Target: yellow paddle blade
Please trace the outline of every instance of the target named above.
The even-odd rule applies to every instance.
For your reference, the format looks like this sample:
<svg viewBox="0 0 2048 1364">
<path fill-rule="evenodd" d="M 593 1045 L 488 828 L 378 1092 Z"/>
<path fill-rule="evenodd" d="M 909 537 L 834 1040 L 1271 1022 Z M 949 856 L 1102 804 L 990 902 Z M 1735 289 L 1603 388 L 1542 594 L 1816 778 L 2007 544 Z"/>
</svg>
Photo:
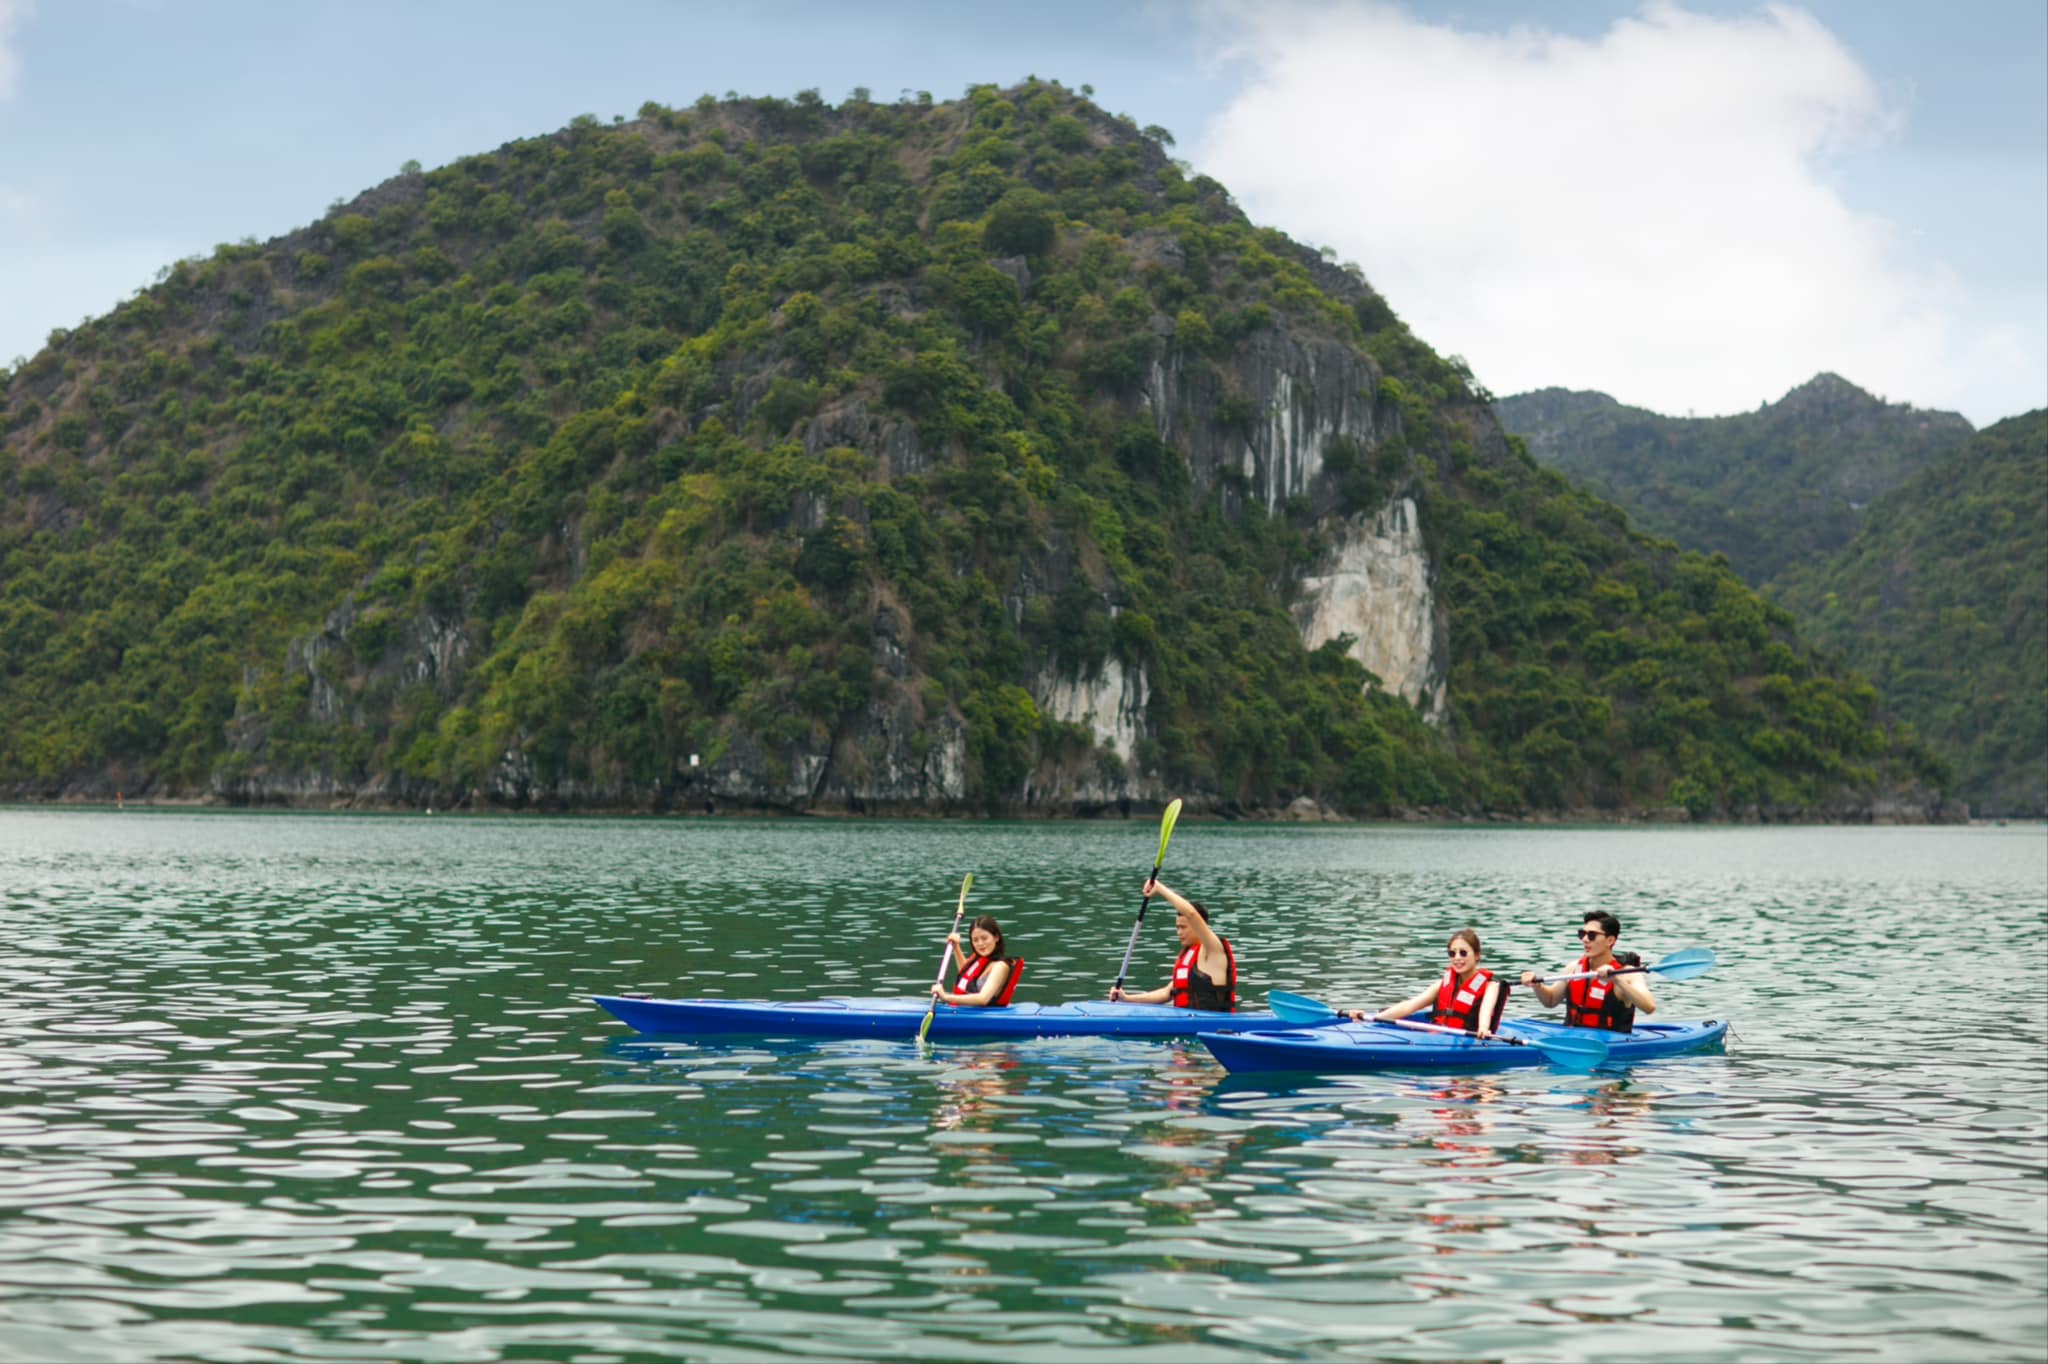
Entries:
<svg viewBox="0 0 2048 1364">
<path fill-rule="evenodd" d="M 1158 852 L 1155 862 L 1155 874 L 1163 862 L 1165 852 L 1182 807 L 1182 799 L 1176 798 L 1166 807 L 1162 819 L 1161 834 Z"/>
</svg>

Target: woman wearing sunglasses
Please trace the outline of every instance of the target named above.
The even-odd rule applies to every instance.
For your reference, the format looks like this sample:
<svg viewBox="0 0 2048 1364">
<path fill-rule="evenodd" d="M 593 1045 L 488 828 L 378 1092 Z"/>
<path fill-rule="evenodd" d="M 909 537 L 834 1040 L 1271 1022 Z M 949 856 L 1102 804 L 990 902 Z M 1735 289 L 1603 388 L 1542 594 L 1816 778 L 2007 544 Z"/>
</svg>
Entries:
<svg viewBox="0 0 2048 1364">
<path fill-rule="evenodd" d="M 1615 955 L 1615 948 L 1621 928 L 1620 920 L 1611 913 L 1596 911 L 1585 914 L 1579 936 L 1585 952 L 1569 974 L 1594 973 L 1591 978 L 1545 983 L 1533 972 L 1523 973 L 1522 983 L 1530 987 L 1545 1008 L 1566 1002 L 1566 1023 L 1571 1026 L 1588 1027 L 1623 1033 L 1631 1032 L 1636 1013 L 1654 1014 L 1658 1005 L 1643 973 L 1616 974 L 1626 963 L 1640 961 L 1632 954 Z"/>
<path fill-rule="evenodd" d="M 1479 965 L 1481 947 L 1477 932 L 1466 927 L 1450 937 L 1447 946 L 1449 964 L 1441 979 L 1409 998 L 1369 1016 L 1363 1009 L 1348 1012 L 1353 1021 L 1390 1021 L 1406 1018 L 1425 1009 L 1430 1010 L 1433 1022 L 1491 1037 L 1504 1009 L 1510 986 Z"/>
</svg>

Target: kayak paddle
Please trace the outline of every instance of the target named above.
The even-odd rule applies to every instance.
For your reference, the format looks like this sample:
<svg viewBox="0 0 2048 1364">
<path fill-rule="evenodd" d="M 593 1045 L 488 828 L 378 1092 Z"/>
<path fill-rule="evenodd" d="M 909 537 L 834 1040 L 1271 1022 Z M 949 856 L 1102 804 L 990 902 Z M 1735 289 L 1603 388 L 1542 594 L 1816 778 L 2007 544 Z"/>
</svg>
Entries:
<svg viewBox="0 0 2048 1364">
<path fill-rule="evenodd" d="M 1182 801 L 1177 798 L 1170 802 L 1163 813 L 1158 851 L 1148 885 L 1155 881 L 1161 867 L 1166 849 L 1182 806 Z M 1126 978 L 1129 963 L 1137 941 L 1151 896 L 1147 894 L 1141 900 L 1141 904 L 1113 990 L 1120 990 Z"/>
<path fill-rule="evenodd" d="M 1616 968 L 1611 974 L 1655 973 L 1670 981 L 1684 981 L 1694 979 L 1707 973 L 1717 964 L 1715 954 L 1709 949 L 1696 948 L 1677 951 L 1652 964 Z M 1540 978 L 1538 983 L 1558 983 L 1594 977 L 1598 972 L 1581 972 Z"/>
<path fill-rule="evenodd" d="M 1482 1039 L 1461 1029 L 1401 1019 L 1397 1020 L 1370 1020 L 1415 1030 L 1471 1037 L 1480 1042 L 1495 1042 L 1517 1046 L 1532 1046 L 1541 1051 L 1548 1060 L 1567 1068 L 1590 1069 L 1606 1059 L 1609 1048 L 1607 1041 L 1594 1036 L 1579 1037 L 1571 1035 L 1530 1039 L 1496 1034 L 1490 1039 Z M 1318 1000 L 1285 991 L 1268 991 L 1268 1005 L 1283 1021 L 1300 1024 L 1328 1023 L 1346 1016 Z M 1574 1029 L 1574 1033 L 1592 1030 Z"/>
<path fill-rule="evenodd" d="M 1340 1012 L 1316 999 L 1286 991 L 1272 990 L 1267 993 L 1268 1007 L 1284 1022 L 1296 1024 L 1313 1024 L 1333 1021 L 1344 1017 Z"/>
<path fill-rule="evenodd" d="M 956 914 L 946 947 L 942 951 L 942 956 L 934 984 L 943 984 L 944 974 L 953 950 L 951 939 L 957 933 L 961 919 L 964 914 L 964 903 L 973 879 L 972 872 L 964 876 L 960 891 Z M 920 1024 L 916 1039 L 921 1043 L 925 1041 L 935 1016 L 937 999 L 934 995 L 930 1008 Z"/>
</svg>

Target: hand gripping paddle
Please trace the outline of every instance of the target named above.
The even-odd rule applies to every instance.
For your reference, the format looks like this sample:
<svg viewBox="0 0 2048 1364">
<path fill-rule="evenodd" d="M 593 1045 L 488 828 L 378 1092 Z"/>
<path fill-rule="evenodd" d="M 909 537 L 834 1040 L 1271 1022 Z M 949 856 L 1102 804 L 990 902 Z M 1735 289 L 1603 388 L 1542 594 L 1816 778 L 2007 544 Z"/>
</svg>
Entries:
<svg viewBox="0 0 2048 1364">
<path fill-rule="evenodd" d="M 1155 880 L 1162 865 L 1166 849 L 1182 806 L 1182 801 L 1177 798 L 1170 802 L 1163 813 L 1159 845 L 1153 868 L 1147 884 Z M 1126 979 L 1129 963 L 1137 941 L 1151 896 L 1146 894 L 1141 900 L 1141 905 L 1113 989 L 1120 990 Z"/>
<path fill-rule="evenodd" d="M 952 950 L 951 936 L 957 933 L 961 919 L 964 914 L 964 903 L 972 883 L 973 877 L 970 872 L 963 878 L 955 918 L 942 954 L 934 984 L 943 984 L 944 975 Z M 925 1041 L 935 1016 L 937 1000 L 934 996 L 930 1008 L 921 1023 L 917 1033 L 917 1041 L 921 1043 Z"/>
</svg>

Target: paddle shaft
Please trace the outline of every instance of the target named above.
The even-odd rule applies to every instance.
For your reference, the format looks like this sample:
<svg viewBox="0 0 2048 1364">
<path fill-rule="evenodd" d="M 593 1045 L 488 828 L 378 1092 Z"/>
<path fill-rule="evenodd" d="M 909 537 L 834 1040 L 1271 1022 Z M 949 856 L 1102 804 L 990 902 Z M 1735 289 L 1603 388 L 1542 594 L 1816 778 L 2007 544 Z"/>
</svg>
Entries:
<svg viewBox="0 0 2048 1364">
<path fill-rule="evenodd" d="M 942 952 L 941 958 L 935 978 L 934 984 L 943 985 L 945 972 L 952 957 L 954 948 L 953 937 L 957 935 L 959 926 L 964 914 L 964 901 L 960 908 L 956 910 L 956 916 Z"/>
<path fill-rule="evenodd" d="M 956 909 L 956 915 L 944 947 L 934 983 L 935 987 L 943 987 L 945 971 L 955 948 L 954 940 L 964 913 L 965 900 L 974 878 L 970 873 L 964 876 Z M 927 1013 L 921 1021 L 917 1036 L 920 1045 L 927 1035 L 935 1016 L 938 999 L 935 993 Z"/>
<path fill-rule="evenodd" d="M 1540 1050 L 1554 1064 L 1595 1066 L 1606 1057 L 1607 1045 L 1603 1039 L 1565 1039 L 1535 1040 L 1500 1034 L 1485 1038 L 1461 1029 L 1403 1019 L 1391 1020 L 1374 1020 L 1416 1030 L 1471 1037 L 1478 1043 L 1495 1042 Z"/>
<path fill-rule="evenodd" d="M 1716 959 L 1711 951 L 1701 948 L 1688 948 L 1672 953 L 1653 963 L 1615 967 L 1610 974 L 1654 973 L 1673 981 L 1690 980 L 1713 969 Z M 1535 984 L 1551 984 L 1591 978 L 1597 975 L 1597 970 L 1549 977 L 1539 977 Z"/>
<path fill-rule="evenodd" d="M 1132 930 L 1113 990 L 1120 990 L 1123 986 L 1134 949 L 1139 936 L 1151 896 L 1147 894 L 1141 901 L 1141 906 Z M 1155 878 L 1158 868 L 1155 864 L 1154 874 Z"/>
<path fill-rule="evenodd" d="M 1400 1027 L 1457 1036 L 1468 1036 L 1480 1041 L 1490 1040 L 1503 1042 L 1513 1045 L 1530 1045 L 1523 1039 L 1496 1034 L 1489 1038 L 1479 1038 L 1477 1034 L 1463 1029 L 1405 1019 L 1380 1019 L 1370 1016 L 1368 1021 L 1387 1023 Z"/>
<path fill-rule="evenodd" d="M 1602 1039 L 1528 1039 L 1496 1034 L 1489 1038 L 1481 1038 L 1462 1029 L 1401 1019 L 1375 1019 L 1371 1022 L 1423 1031 L 1470 1037 L 1476 1042 L 1492 1041 L 1538 1049 L 1553 1063 L 1569 1066 L 1595 1065 L 1606 1058 L 1607 1044 Z M 1312 1026 L 1348 1016 L 1314 999 L 1282 991 L 1268 991 L 1269 1004 L 1284 1022 Z"/>
<path fill-rule="evenodd" d="M 1152 896 L 1148 893 L 1141 898 L 1141 905 L 1111 992 L 1120 992 L 1127 976 L 1128 967 L 1142 928 L 1142 924 Z M 1174 799 L 1163 814 L 1161 838 L 1154 865 L 1146 884 L 1155 885 L 1181 804 L 1180 799 Z"/>
<path fill-rule="evenodd" d="M 1598 977 L 1599 971 L 1588 971 L 1556 976 L 1536 978 L 1535 984 L 1554 984 Z M 1615 968 L 1609 975 L 1616 976 L 1625 974 L 1656 973 L 1660 968 L 1654 964 L 1649 966 L 1628 966 Z"/>
</svg>

